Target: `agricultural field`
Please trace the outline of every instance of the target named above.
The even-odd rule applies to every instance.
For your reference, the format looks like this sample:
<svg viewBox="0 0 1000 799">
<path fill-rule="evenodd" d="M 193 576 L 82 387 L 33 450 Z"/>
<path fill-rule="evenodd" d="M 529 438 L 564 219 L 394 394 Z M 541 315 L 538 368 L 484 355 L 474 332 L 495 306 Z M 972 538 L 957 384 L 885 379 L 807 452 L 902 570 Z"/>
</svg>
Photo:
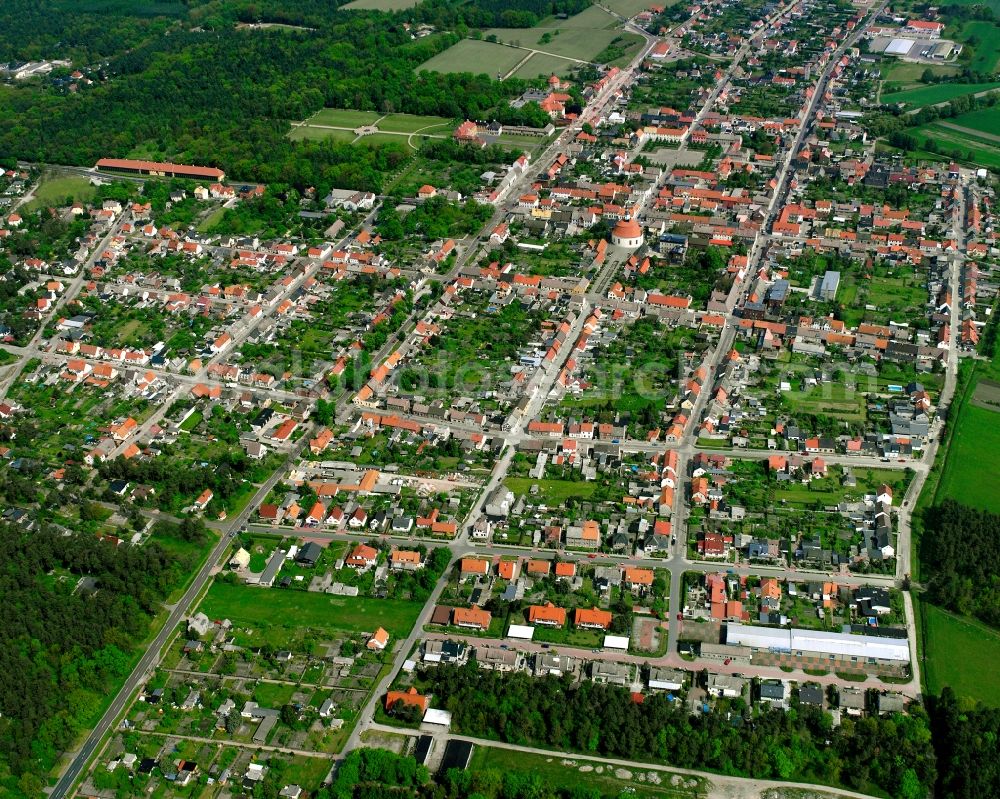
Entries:
<svg viewBox="0 0 1000 799">
<path fill-rule="evenodd" d="M 960 410 L 937 491 L 936 501 L 951 498 L 966 505 L 1000 514 L 1000 454 L 1000 412 L 984 409 L 967 401 Z"/>
<path fill-rule="evenodd" d="M 949 124 L 998 137 L 1000 140 L 1000 105 L 969 112 L 946 120 Z"/>
<path fill-rule="evenodd" d="M 931 158 L 954 158 L 959 161 L 971 163 L 993 169 L 1000 169 L 1000 141 L 989 140 L 983 137 L 992 135 L 952 126 L 957 123 L 939 121 L 908 130 L 925 148 L 931 140 L 937 145 L 938 155 L 929 154 Z M 923 158 L 925 153 L 917 151 L 914 155 Z"/>
<path fill-rule="evenodd" d="M 541 53 L 558 55 L 583 61 L 591 60 L 620 35 L 617 20 L 596 5 L 566 20 L 548 20 L 532 29 L 511 29 L 497 28 L 485 30 L 484 36 L 494 36 L 501 42 L 523 48 L 537 50 Z"/>
<path fill-rule="evenodd" d="M 416 70 L 447 73 L 454 72 L 467 72 L 484 73 L 493 76 L 506 74 L 516 67 L 525 57 L 526 51 L 489 42 L 469 39 L 464 39 L 420 65 Z"/>
<path fill-rule="evenodd" d="M 996 680 L 984 679 L 984 675 L 994 673 L 996 663 L 1000 656 L 1000 632 L 978 621 L 956 615 L 925 602 L 918 602 L 924 659 L 922 664 L 925 686 L 929 693 L 938 694 L 945 685 L 951 686 L 957 696 L 980 701 L 993 706 L 1000 706 L 1000 684 Z"/>
<path fill-rule="evenodd" d="M 630 18 L 643 11 L 649 9 L 652 4 L 646 0 L 610 0 L 602 4 L 615 13 Z M 666 0 L 666 2 L 655 3 L 665 8 L 676 4 L 680 0 Z"/>
<path fill-rule="evenodd" d="M 265 626 L 275 628 L 310 627 L 320 631 L 341 632 L 370 632 L 381 625 L 394 637 L 399 638 L 409 634 L 421 609 L 420 604 L 406 601 L 360 597 L 345 597 L 309 592 L 259 588 L 217 581 L 212 585 L 200 609 L 211 618 L 228 618 L 240 626 Z"/>
<path fill-rule="evenodd" d="M 32 200 L 26 204 L 25 210 L 29 212 L 48 206 L 59 206 L 70 205 L 74 202 L 91 202 L 96 195 L 97 190 L 87 178 L 77 176 L 48 174 L 42 178 L 40 185 L 34 192 Z"/>
<path fill-rule="evenodd" d="M 934 85 L 921 85 L 917 88 L 896 92 L 883 91 L 881 98 L 882 102 L 888 104 L 904 103 L 909 107 L 918 107 L 946 102 L 955 98 L 977 93 L 1000 87 L 1000 82 L 975 84 L 961 83 L 945 83 Z"/>
</svg>

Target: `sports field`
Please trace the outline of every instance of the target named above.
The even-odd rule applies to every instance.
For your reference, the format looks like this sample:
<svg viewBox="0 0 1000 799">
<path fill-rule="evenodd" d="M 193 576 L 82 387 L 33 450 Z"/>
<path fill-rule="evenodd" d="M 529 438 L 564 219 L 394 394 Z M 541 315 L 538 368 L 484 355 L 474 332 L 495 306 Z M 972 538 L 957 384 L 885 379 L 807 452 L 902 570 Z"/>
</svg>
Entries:
<svg viewBox="0 0 1000 799">
<path fill-rule="evenodd" d="M 398 638 L 409 634 L 422 607 L 419 603 L 396 600 L 361 597 L 345 597 L 294 590 L 263 588 L 217 582 L 211 586 L 200 610 L 213 619 L 228 618 L 238 626 L 308 627 L 320 630 L 349 632 L 370 632 L 381 626 Z"/>
<path fill-rule="evenodd" d="M 919 612 L 923 637 L 923 679 L 929 693 L 938 694 L 944 686 L 950 685 L 959 697 L 967 697 L 994 706 L 1000 706 L 1000 680 L 995 679 L 996 665 L 1000 660 L 1000 632 L 978 621 L 956 615 L 925 602 L 919 602 Z"/>
</svg>

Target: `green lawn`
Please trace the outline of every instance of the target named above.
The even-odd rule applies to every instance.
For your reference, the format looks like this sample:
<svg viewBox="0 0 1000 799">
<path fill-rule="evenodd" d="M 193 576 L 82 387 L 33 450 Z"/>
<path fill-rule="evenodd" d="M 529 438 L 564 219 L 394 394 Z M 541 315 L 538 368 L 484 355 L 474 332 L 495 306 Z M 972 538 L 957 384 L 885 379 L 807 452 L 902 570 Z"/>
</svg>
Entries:
<svg viewBox="0 0 1000 799">
<path fill-rule="evenodd" d="M 1000 632 L 977 621 L 961 617 L 924 602 L 919 602 L 923 640 L 923 679 L 929 693 L 938 694 L 945 685 L 950 685 L 958 696 L 971 698 L 995 706 L 1000 706 L 1000 679 L 997 679 L 996 665 L 1000 660 Z"/>
<path fill-rule="evenodd" d="M 354 0 L 340 8 L 347 10 L 373 10 L 390 12 L 408 9 L 416 5 L 421 0 Z"/>
<path fill-rule="evenodd" d="M 376 111 L 362 111 L 346 109 L 322 108 L 306 121 L 310 124 L 352 128 L 373 124 L 384 115 Z"/>
<path fill-rule="evenodd" d="M 338 631 L 351 633 L 372 631 L 381 625 L 398 639 L 409 634 L 421 609 L 420 604 L 406 601 L 360 597 L 343 597 L 293 590 L 267 589 L 216 582 L 211 587 L 200 609 L 212 618 L 219 619 L 228 618 L 238 625 L 263 625 L 294 628 L 309 627 L 321 630 Z"/>
<path fill-rule="evenodd" d="M 572 498 L 588 499 L 597 490 L 598 484 L 592 481 L 582 481 L 578 482 L 549 479 L 536 480 L 529 478 L 512 478 L 505 479 L 505 484 L 516 494 L 530 496 L 530 487 L 536 484 L 540 487 L 538 494 L 534 498 L 548 505 L 555 506 L 564 504 L 567 499 Z"/>
<path fill-rule="evenodd" d="M 476 74 L 484 73 L 492 77 L 498 75 L 503 76 L 523 60 L 528 53 L 526 51 L 489 42 L 468 39 L 464 39 L 418 66 L 416 71 L 426 71 L 446 73 L 470 72 Z"/>
<path fill-rule="evenodd" d="M 52 205 L 63 206 L 67 198 L 73 202 L 90 202 L 96 195 L 96 187 L 92 185 L 88 179 L 80 176 L 62 176 L 48 175 L 42 178 L 41 184 L 35 192 L 34 197 L 25 207 L 28 212 Z"/>
<path fill-rule="evenodd" d="M 253 695 L 255 700 L 261 707 L 270 708 L 279 708 L 283 705 L 289 703 L 295 691 L 295 686 L 286 684 L 260 683 L 254 689 Z"/>
<path fill-rule="evenodd" d="M 996 513 L 1000 512 L 1000 413 L 975 406 L 967 402 L 961 408 L 945 463 L 936 499 L 952 498 L 963 504 L 984 509 Z"/>
<path fill-rule="evenodd" d="M 412 133 L 418 131 L 437 134 L 446 134 L 450 133 L 455 124 L 453 119 L 436 116 L 427 116 L 404 114 L 391 114 L 379 121 L 378 126 L 381 131 Z"/>
<path fill-rule="evenodd" d="M 959 152 L 958 160 L 984 166 L 993 169 L 1000 169 L 1000 143 L 977 137 L 976 132 L 970 129 L 963 131 L 948 127 L 946 123 L 957 124 L 948 120 L 942 120 L 908 130 L 921 142 L 921 146 L 926 146 L 925 142 L 934 141 L 943 155 L 936 156 L 937 158 L 948 157 L 955 151 Z M 918 152 L 913 154 L 922 158 L 922 153 Z"/>
<path fill-rule="evenodd" d="M 881 99 L 883 103 L 905 103 L 909 106 L 916 107 L 944 102 L 958 97 L 976 93 L 995 88 L 1000 88 L 1000 82 L 972 84 L 946 83 L 924 86 L 905 91 L 889 93 L 883 92 Z"/>
<path fill-rule="evenodd" d="M 554 74 L 561 77 L 567 75 L 577 66 L 576 62 L 543 53 L 535 53 L 513 73 L 513 77 L 525 79 L 548 76 Z"/>
<path fill-rule="evenodd" d="M 970 21 L 962 28 L 959 40 L 965 43 L 974 38 L 976 42 L 973 46 L 973 55 L 970 66 L 974 72 L 991 73 L 995 71 L 1000 60 L 1000 25 L 990 21 Z"/>
<path fill-rule="evenodd" d="M 337 141 L 352 142 L 357 136 L 350 130 L 305 126 L 295 126 L 290 129 L 288 136 L 292 141 L 309 140 L 315 139 L 320 140 L 328 139 Z"/>
</svg>

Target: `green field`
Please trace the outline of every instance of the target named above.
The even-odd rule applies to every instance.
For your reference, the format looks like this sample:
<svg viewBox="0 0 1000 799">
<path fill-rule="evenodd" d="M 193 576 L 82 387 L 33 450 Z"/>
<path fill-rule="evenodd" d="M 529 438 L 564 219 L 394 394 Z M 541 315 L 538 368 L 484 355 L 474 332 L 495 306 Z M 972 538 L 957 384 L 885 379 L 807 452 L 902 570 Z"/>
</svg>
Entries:
<svg viewBox="0 0 1000 799">
<path fill-rule="evenodd" d="M 1000 105 L 973 111 L 945 120 L 954 125 L 992 135 L 1000 136 Z"/>
<path fill-rule="evenodd" d="M 593 6 L 566 20 L 547 19 L 533 29 L 512 29 L 496 28 L 485 31 L 484 36 L 494 36 L 501 42 L 546 53 L 582 60 L 591 60 L 621 33 L 617 19 L 597 6 Z M 543 41 L 543 37 L 549 37 L 548 41 Z"/>
<path fill-rule="evenodd" d="M 463 72 L 484 73 L 490 76 L 504 75 L 520 63 L 528 55 L 526 51 L 488 42 L 469 39 L 464 39 L 418 66 L 417 71 L 426 71 L 446 73 L 455 72 Z"/>
<path fill-rule="evenodd" d="M 380 112 L 368 111 L 361 111 L 346 109 L 339 109 L 325 108 L 320 110 L 307 120 L 307 124 L 332 126 L 336 127 L 355 128 L 365 125 L 372 125 L 383 116 Z"/>
<path fill-rule="evenodd" d="M 1000 412 L 988 410 L 966 402 L 961 408 L 956 426 L 953 432 L 936 498 L 938 502 L 946 498 L 952 498 L 965 505 L 984 509 L 996 513 L 1000 512 L 1000 435 Z"/>
<path fill-rule="evenodd" d="M 418 132 L 422 135 L 446 136 L 450 134 L 455 125 L 455 120 L 443 117 L 402 114 L 391 114 L 383 115 L 376 112 L 368 112 L 345 109 L 322 109 L 303 123 L 294 125 L 288 135 L 292 140 L 315 139 L 329 139 L 348 142 L 393 143 L 404 145 L 409 144 L 409 135 Z M 376 125 L 381 132 L 358 138 L 354 132 L 355 128 Z M 416 146 L 418 140 L 414 139 L 412 146 Z"/>
<path fill-rule="evenodd" d="M 307 140 L 322 140 L 324 139 L 347 142 L 353 142 L 357 137 L 352 131 L 346 130 L 304 126 L 294 126 L 289 133 L 289 138 L 294 141 Z"/>
<path fill-rule="evenodd" d="M 959 72 L 958 66 L 950 64 L 930 64 L 896 61 L 888 68 L 883 77 L 887 84 L 898 84 L 910 88 L 916 88 L 924 85 L 918 81 L 925 71 L 929 69 L 936 76 L 952 76 Z"/>
<path fill-rule="evenodd" d="M 64 176 L 46 175 L 35 192 L 32 200 L 26 204 L 25 209 L 30 212 L 48 206 L 56 205 L 62 206 L 68 198 L 71 202 L 90 202 L 96 195 L 96 187 L 91 184 L 88 178 L 77 176 Z"/>
<path fill-rule="evenodd" d="M 674 5 L 680 0 L 669 0 L 655 3 L 648 0 L 609 0 L 601 4 L 616 13 L 630 18 L 643 11 L 648 9 L 651 5 L 660 5 L 667 7 Z"/>
<path fill-rule="evenodd" d="M 655 799 L 684 799 L 705 795 L 710 781 L 703 777 L 687 775 L 676 785 L 669 772 L 655 772 L 660 778 L 657 785 L 650 779 L 634 780 L 636 770 L 648 778 L 647 769 L 638 768 L 630 770 L 627 777 L 617 775 L 613 769 L 605 768 L 602 773 L 597 773 L 590 763 L 559 753 L 548 755 L 508 750 L 481 745 L 475 748 L 469 768 L 473 771 L 489 769 L 505 773 L 514 771 L 538 776 L 545 785 L 569 789 L 580 788 L 599 791 L 603 796 L 625 796 Z"/>
<path fill-rule="evenodd" d="M 927 692 L 938 695 L 944 686 L 950 685 L 959 697 L 967 697 L 994 706 L 1000 706 L 1000 681 L 996 677 L 996 665 L 1000 660 L 1000 632 L 974 620 L 961 617 L 924 602 L 919 602 L 919 611 L 923 641 L 923 677 Z"/>
<path fill-rule="evenodd" d="M 995 88 L 1000 88 L 1000 82 L 973 84 L 946 83 L 934 85 L 929 85 L 899 92 L 887 93 L 883 92 L 881 99 L 884 104 L 904 103 L 912 107 L 919 107 L 948 101 L 957 97 L 973 94 Z"/>
<path fill-rule="evenodd" d="M 392 114 L 384 117 L 377 123 L 380 131 L 410 133 L 419 131 L 427 133 L 442 134 L 448 134 L 455 125 L 455 120 L 436 116 L 422 116 L 406 114 Z"/>
<path fill-rule="evenodd" d="M 940 121 L 907 130 L 916 136 L 922 147 L 926 147 L 928 141 L 934 141 L 941 153 L 936 158 L 951 158 L 953 152 L 958 154 L 956 160 L 983 166 L 994 169 L 1000 169 L 1000 143 L 980 138 L 972 129 L 958 130 L 948 127 L 945 121 Z M 922 153 L 918 152 L 914 154 L 922 158 Z M 949 124 L 957 124 L 948 120 Z"/>
<path fill-rule="evenodd" d="M 347 10 L 373 10 L 389 12 L 403 10 L 411 8 L 416 5 L 421 0 L 355 0 L 339 8 Z"/>
<path fill-rule="evenodd" d="M 567 499 L 574 498 L 587 499 L 597 490 L 597 483 L 590 481 L 582 481 L 578 482 L 550 479 L 537 480 L 529 478 L 516 478 L 512 477 L 505 480 L 507 487 L 516 494 L 531 497 L 548 505 L 555 506 L 564 504 Z M 530 494 L 530 487 L 537 483 L 540 491 L 535 495 Z"/>
<path fill-rule="evenodd" d="M 970 21 L 962 28 L 959 40 L 965 43 L 974 38 L 977 42 L 973 45 L 973 56 L 969 66 L 974 72 L 993 73 L 997 68 L 1000 57 L 1000 26 L 993 22 L 985 21 Z"/>
<path fill-rule="evenodd" d="M 577 62 L 542 53 L 535 53 L 514 72 L 512 77 L 523 79 L 530 79 L 554 74 L 561 77 L 568 75 L 577 66 Z"/>
<path fill-rule="evenodd" d="M 420 604 L 406 601 L 360 597 L 342 597 L 302 591 L 261 588 L 217 582 L 211 587 L 200 609 L 213 619 L 229 618 L 236 625 L 298 628 L 307 627 L 333 632 L 338 631 L 350 633 L 371 632 L 381 625 L 396 639 L 409 634 L 421 609 Z"/>
<path fill-rule="evenodd" d="M 1000 17 L 1000 0 L 951 0 L 951 4 L 962 6 L 983 5 L 991 9 L 996 16 Z"/>
</svg>

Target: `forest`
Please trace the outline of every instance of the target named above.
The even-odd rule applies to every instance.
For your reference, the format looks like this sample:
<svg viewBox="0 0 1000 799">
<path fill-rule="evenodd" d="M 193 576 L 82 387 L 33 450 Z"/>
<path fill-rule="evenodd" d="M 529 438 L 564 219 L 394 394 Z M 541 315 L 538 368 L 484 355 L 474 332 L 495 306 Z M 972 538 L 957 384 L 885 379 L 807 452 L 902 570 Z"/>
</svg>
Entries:
<svg viewBox="0 0 1000 799">
<path fill-rule="evenodd" d="M 446 21 L 454 16 L 464 25 L 470 28 L 486 28 L 497 27 L 530 28 L 549 16 L 571 16 L 581 12 L 592 4 L 591 0 L 476 0 L 466 3 L 453 0 L 426 0 L 408 11 L 408 17 L 417 22 L 443 27 L 447 27 L 455 23 Z"/>
<path fill-rule="evenodd" d="M 71 43 L 86 41 L 94 14 L 67 15 L 55 0 L 48 0 L 49 16 L 42 15 L 34 29 L 22 29 L 14 18 L 27 0 L 0 4 L 0 51 L 11 57 L 72 57 L 75 65 L 87 67 L 86 60 L 104 56 L 93 84 L 72 95 L 47 80 L 0 86 L 0 153 L 31 161 L 90 166 L 103 156 L 144 157 L 221 166 L 233 179 L 316 187 L 321 194 L 334 186 L 379 191 L 382 175 L 395 171 L 410 154 L 402 145 L 392 143 L 353 145 L 329 140 L 294 142 L 287 138 L 290 121 L 304 119 L 324 106 L 481 119 L 530 85 L 523 81 L 494 82 L 486 75 L 413 73 L 421 63 L 458 41 L 458 32 L 411 40 L 403 14 L 336 12 L 331 3 L 287 2 L 286 17 L 301 9 L 304 22 L 314 21 L 304 9 L 312 8 L 326 22 L 314 30 L 247 30 L 229 26 L 211 30 L 174 25 L 167 36 L 149 20 L 112 13 L 97 16 L 109 30 L 125 32 L 116 55 L 107 53 L 114 45 L 76 46 Z M 210 7 L 229 13 L 251 5 L 229 1 L 194 6 L 192 17 Z M 462 27 L 457 6 L 439 9 L 448 30 Z"/>
<path fill-rule="evenodd" d="M 939 697 L 931 697 L 928 702 L 938 764 L 938 778 L 935 795 L 951 799 L 977 799 L 1000 796 L 1000 709 L 983 707 L 962 708 L 951 689 L 946 687 Z"/>
<path fill-rule="evenodd" d="M 693 716 L 683 702 L 672 702 L 663 694 L 648 695 L 640 705 L 632 701 L 628 689 L 585 681 L 574 683 L 569 676 L 535 678 L 523 673 L 504 674 L 481 670 L 472 662 L 463 667 L 443 666 L 420 673 L 427 693 L 435 695 L 435 704 L 451 712 L 453 731 L 523 745 L 531 745 L 639 760 L 655 760 L 675 766 L 756 778 L 799 779 L 846 786 L 861 791 L 878 790 L 903 799 L 923 799 L 936 776 L 927 716 L 919 705 L 912 706 L 907 716 L 845 718 L 835 728 L 828 713 L 801 706 L 788 711 L 769 707 L 751 715 L 738 698 L 729 709 Z"/>
<path fill-rule="evenodd" d="M 43 777 L 61 752 L 73 745 L 80 734 L 95 723 L 106 699 L 130 670 L 137 643 L 145 637 L 159 604 L 195 564 L 170 554 L 155 539 L 141 547 L 122 546 L 84 534 L 64 535 L 62 530 L 46 527 L 29 531 L 17 525 L 1 524 L 0 529 L 0 682 L 0 793 L 15 786 L 27 796 L 39 795 Z M 204 527 L 191 521 L 180 527 L 161 531 L 161 536 L 190 544 L 204 543 Z M 77 587 L 82 576 L 90 578 L 89 587 Z"/>
<path fill-rule="evenodd" d="M 921 569 L 927 588 L 927 598 L 935 604 L 961 614 L 977 617 L 989 624 L 1000 627 L 1000 515 L 963 506 L 951 499 L 925 511 L 919 545 Z"/>
</svg>

